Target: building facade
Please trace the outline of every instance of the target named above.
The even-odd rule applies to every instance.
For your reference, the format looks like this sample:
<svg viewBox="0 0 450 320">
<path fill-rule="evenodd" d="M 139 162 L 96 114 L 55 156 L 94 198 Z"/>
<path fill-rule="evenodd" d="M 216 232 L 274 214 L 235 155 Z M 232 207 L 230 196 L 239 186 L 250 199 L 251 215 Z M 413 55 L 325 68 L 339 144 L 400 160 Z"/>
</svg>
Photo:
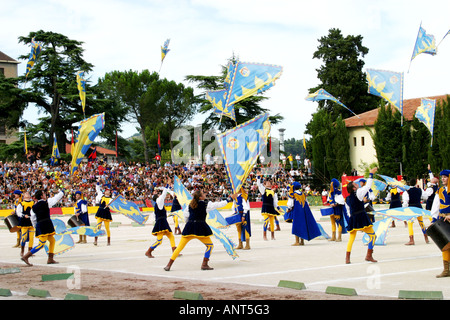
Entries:
<svg viewBox="0 0 450 320">
<path fill-rule="evenodd" d="M 17 61 L 0 51 L 0 74 L 5 76 L 7 78 L 18 77 L 18 64 L 21 63 Z M 2 123 L 2 119 L 0 119 L 0 144 L 9 144 L 18 140 L 16 134 L 16 130 L 7 129 L 4 123 Z"/>
<path fill-rule="evenodd" d="M 374 132 L 374 125 L 378 117 L 378 113 L 379 109 L 377 108 L 358 115 L 359 117 L 355 116 L 345 119 L 345 123 L 349 134 L 350 156 L 352 167 L 361 173 L 361 169 L 360 167 L 363 163 L 370 164 L 378 161 L 374 144 L 370 133 L 367 128 L 373 132 Z M 421 104 L 421 98 L 416 98 L 412 99 L 403 100 L 403 114 L 406 121 L 412 120 L 415 114 L 416 110 Z M 425 97 L 429 99 L 435 99 L 437 104 L 441 101 L 447 98 L 448 95 L 438 95 L 440 96 Z"/>
</svg>

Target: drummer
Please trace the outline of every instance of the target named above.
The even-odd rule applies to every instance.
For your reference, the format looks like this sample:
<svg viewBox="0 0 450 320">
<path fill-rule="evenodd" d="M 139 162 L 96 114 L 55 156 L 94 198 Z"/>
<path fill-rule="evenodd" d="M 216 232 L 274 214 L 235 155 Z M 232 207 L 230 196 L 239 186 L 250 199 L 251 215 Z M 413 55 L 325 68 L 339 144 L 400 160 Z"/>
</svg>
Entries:
<svg viewBox="0 0 450 320">
<path fill-rule="evenodd" d="M 450 185 L 449 187 L 450 180 L 449 178 L 450 174 L 450 170 L 444 170 L 440 172 L 441 179 L 443 186 L 437 192 L 438 196 L 434 198 L 431 210 L 431 214 L 433 218 L 440 219 L 444 221 L 450 222 Z M 443 262 L 444 268 L 441 274 L 437 275 L 436 278 L 449 277 L 450 275 L 450 271 L 449 267 L 450 263 L 450 250 L 442 251 Z"/>
<path fill-rule="evenodd" d="M 75 195 L 76 204 L 74 208 L 74 212 L 77 217 L 84 225 L 85 226 L 90 226 L 88 212 L 87 204 L 88 204 L 86 200 L 84 200 L 81 191 L 77 191 L 76 190 Z M 87 235 L 79 235 L 79 241 L 76 243 L 87 243 L 86 236 Z"/>
<path fill-rule="evenodd" d="M 18 226 L 20 227 L 21 239 L 20 243 L 21 245 L 21 252 L 20 254 L 21 258 L 24 254 L 24 251 L 26 242 L 28 242 L 28 247 L 29 251 L 33 248 L 35 229 L 31 221 L 31 210 L 34 203 L 29 192 L 25 192 L 23 195 L 23 200 L 18 205 L 16 209 L 16 213 L 19 218 L 19 222 Z"/>
<path fill-rule="evenodd" d="M 13 192 L 14 196 L 14 206 L 15 210 L 14 210 L 13 214 L 17 216 L 17 207 L 20 203 L 22 200 L 22 191 L 20 190 L 16 190 Z M 17 236 L 16 243 L 17 244 L 12 247 L 16 248 L 20 247 L 21 235 L 21 229 L 19 228 L 17 232 Z"/>
</svg>

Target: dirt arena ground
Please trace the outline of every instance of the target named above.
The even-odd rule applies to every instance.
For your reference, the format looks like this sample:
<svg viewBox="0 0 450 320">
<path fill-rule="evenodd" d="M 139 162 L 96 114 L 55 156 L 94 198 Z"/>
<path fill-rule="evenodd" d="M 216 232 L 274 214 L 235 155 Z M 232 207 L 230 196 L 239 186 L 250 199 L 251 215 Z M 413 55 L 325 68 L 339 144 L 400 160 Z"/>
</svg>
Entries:
<svg viewBox="0 0 450 320">
<path fill-rule="evenodd" d="M 15 234 L 0 228 L 0 269 L 18 268 L 20 273 L 0 274 L 0 288 L 10 289 L 12 296 L 0 297 L 0 300 L 63 300 L 68 293 L 87 296 L 89 300 L 177 300 L 173 293 L 178 290 L 200 293 L 204 300 L 227 301 L 288 301 L 357 300 L 364 301 L 387 300 L 398 300 L 399 290 L 442 291 L 444 300 L 450 297 L 450 278 L 436 279 L 435 274 L 441 273 L 442 265 L 440 252 L 434 243 L 424 244 L 417 222 L 414 227 L 416 239 L 416 246 L 405 246 L 408 236 L 402 221 L 389 231 L 387 246 L 376 246 L 374 256 L 379 263 L 370 263 L 363 260 L 367 249 L 361 242 L 362 234 L 358 234 L 352 252 L 352 262 L 349 266 L 344 263 L 348 235 L 343 235 L 342 242 L 330 242 L 326 240 L 313 240 L 300 247 L 291 247 L 294 239 L 290 231 L 291 225 L 281 220 L 281 230 L 275 233 L 276 240 L 263 241 L 262 236 L 262 220 L 256 209 L 252 214 L 252 250 L 238 250 L 239 258 L 233 259 L 228 255 L 219 241 L 214 240 L 214 247 L 210 263 L 214 270 L 202 271 L 200 267 L 205 247 L 200 241 L 193 241 L 188 244 L 169 272 L 163 270 L 171 255 L 170 243 L 165 237 L 161 246 L 154 251 L 154 259 L 147 258 L 144 253 L 155 240 L 151 233 L 153 222 L 150 218 L 144 227 L 135 226 L 123 215 L 112 215 L 117 227 L 111 228 L 112 238 L 111 246 L 106 246 L 106 238 L 99 238 L 98 246 L 93 245 L 93 239 L 88 237 L 88 244 L 77 244 L 70 251 L 55 257 L 59 265 L 46 265 L 47 254 L 42 250 L 29 260 L 35 265 L 29 268 L 20 260 L 18 248 L 11 248 L 15 241 Z M 358 295 L 352 296 L 325 293 L 327 286 L 354 288 Z M 42 275 L 57 274 L 74 272 L 74 278 L 65 280 L 42 281 Z M 300 290 L 279 287 L 278 283 L 283 280 L 305 283 L 306 289 Z M 330 221 L 321 217 L 319 208 L 313 208 L 313 214 L 326 232 L 330 233 Z M 27 294 L 30 288 L 48 290 L 51 296 L 46 298 L 32 297 Z M 224 231 L 232 240 L 236 239 L 236 228 L 230 227 Z M 63 216 L 58 218 L 65 221 L 70 217 Z M 176 235 L 176 243 L 180 236 Z"/>
</svg>

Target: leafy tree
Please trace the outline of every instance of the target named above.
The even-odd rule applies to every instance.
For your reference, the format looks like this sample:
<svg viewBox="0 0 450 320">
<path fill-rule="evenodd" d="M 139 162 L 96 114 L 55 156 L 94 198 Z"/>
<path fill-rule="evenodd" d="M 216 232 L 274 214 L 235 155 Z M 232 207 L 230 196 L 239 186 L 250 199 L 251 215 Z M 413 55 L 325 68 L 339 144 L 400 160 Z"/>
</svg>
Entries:
<svg viewBox="0 0 450 320">
<path fill-rule="evenodd" d="M 367 82 L 365 74 L 362 70 L 364 66 L 364 62 L 361 58 L 368 54 L 369 49 L 362 44 L 363 37 L 361 35 L 355 36 L 351 35 L 344 37 L 339 29 L 334 28 L 329 30 L 329 34 L 319 39 L 319 45 L 313 56 L 314 59 L 322 59 L 323 65 L 317 70 L 317 77 L 322 83 L 315 87 L 308 90 L 311 94 L 321 88 L 325 90 L 334 96 L 351 110 L 357 114 L 370 110 L 375 108 L 380 98 L 367 93 Z M 352 116 L 350 112 L 341 106 L 332 101 L 326 100 L 319 102 L 319 107 L 331 112 L 333 120 L 340 114 L 345 118 Z"/>
<path fill-rule="evenodd" d="M 19 37 L 19 42 L 30 44 L 33 37 L 38 41 L 43 41 L 42 50 L 27 78 L 23 75 L 16 78 L 6 79 L 0 76 L 0 116 L 7 121 L 9 127 L 29 126 L 31 131 L 39 128 L 42 132 L 42 145 L 46 147 L 49 154 L 53 143 L 53 133 L 56 134 L 60 153 L 65 153 L 65 144 L 70 142 L 71 137 L 66 137 L 66 132 L 70 132 L 72 126 L 84 118 L 76 82 L 76 74 L 79 70 L 90 72 L 94 66 L 83 59 L 83 53 L 82 42 L 70 39 L 64 35 L 52 32 L 41 31 L 32 32 L 27 36 Z M 98 113 L 105 112 L 108 125 L 102 130 L 101 135 L 111 141 L 115 138 L 115 132 L 123 118 L 123 108 L 106 97 L 101 87 L 97 85 L 91 86 L 87 78 L 86 89 L 86 117 Z M 38 125 L 31 125 L 19 120 L 29 103 L 34 104 L 43 114 Z M 27 60 L 29 53 L 19 58 Z"/>
<path fill-rule="evenodd" d="M 448 142 L 450 138 L 450 126 L 448 125 L 450 122 L 450 96 L 447 96 L 447 98 L 437 104 L 435 115 L 434 131 L 433 136 L 433 143 L 432 147 L 428 151 L 428 162 L 431 165 L 432 171 L 436 173 L 443 169 L 450 169 L 450 145 Z"/>
<path fill-rule="evenodd" d="M 374 125 L 374 132 L 372 132 L 372 137 L 376 151 L 379 167 L 378 173 L 389 176 L 395 176 L 400 173 L 399 169 L 400 167 L 400 163 L 403 159 L 403 151 L 401 118 L 401 114 L 396 109 L 394 113 L 390 104 L 385 106 L 381 105 L 379 109 L 378 117 Z"/>
</svg>

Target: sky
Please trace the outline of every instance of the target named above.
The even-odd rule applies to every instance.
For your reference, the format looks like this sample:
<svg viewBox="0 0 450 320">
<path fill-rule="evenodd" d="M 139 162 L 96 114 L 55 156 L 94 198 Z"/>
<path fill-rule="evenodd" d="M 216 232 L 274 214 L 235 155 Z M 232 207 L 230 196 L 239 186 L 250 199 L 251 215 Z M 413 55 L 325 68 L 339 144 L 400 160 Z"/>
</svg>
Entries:
<svg viewBox="0 0 450 320">
<path fill-rule="evenodd" d="M 305 100 L 309 89 L 320 84 L 316 70 L 322 65 L 322 61 L 312 58 L 321 37 L 328 35 L 328 29 L 339 28 L 343 35 L 361 35 L 369 52 L 363 59 L 367 68 L 404 72 L 404 99 L 450 94 L 449 78 L 450 70 L 450 35 L 441 43 L 435 56 L 420 54 L 411 63 L 411 57 L 420 24 L 439 43 L 450 28 L 450 0 L 417 1 L 413 0 L 343 0 L 339 1 L 265 0 L 97 0 L 62 1 L 58 0 L 12 1 L 1 0 L 2 4 L 0 15 L 0 50 L 15 59 L 29 52 L 30 48 L 18 42 L 18 38 L 39 30 L 56 32 L 83 43 L 85 60 L 95 66 L 87 76 L 93 85 L 108 72 L 133 70 L 139 72 L 143 70 L 157 71 L 161 68 L 160 76 L 190 86 L 195 86 L 185 81 L 186 75 L 220 75 L 221 68 L 234 53 L 241 61 L 281 65 L 284 72 L 274 87 L 264 93 L 268 99 L 261 105 L 272 114 L 278 113 L 285 118 L 281 123 L 272 126 L 272 135 L 277 137 L 279 128 L 286 129 L 285 138 L 302 139 L 307 125 L 319 105 Z M 121 136 L 126 138 L 137 132 L 135 123 L 123 123 Z M 36 124 L 37 108 L 29 107 L 24 114 L 24 119 Z M 166 39 L 170 39 L 169 52 L 161 67 L 161 47 Z M 197 115 L 190 124 L 200 125 L 207 115 Z M 20 60 L 19 73 L 24 75 L 27 61 Z"/>
</svg>

